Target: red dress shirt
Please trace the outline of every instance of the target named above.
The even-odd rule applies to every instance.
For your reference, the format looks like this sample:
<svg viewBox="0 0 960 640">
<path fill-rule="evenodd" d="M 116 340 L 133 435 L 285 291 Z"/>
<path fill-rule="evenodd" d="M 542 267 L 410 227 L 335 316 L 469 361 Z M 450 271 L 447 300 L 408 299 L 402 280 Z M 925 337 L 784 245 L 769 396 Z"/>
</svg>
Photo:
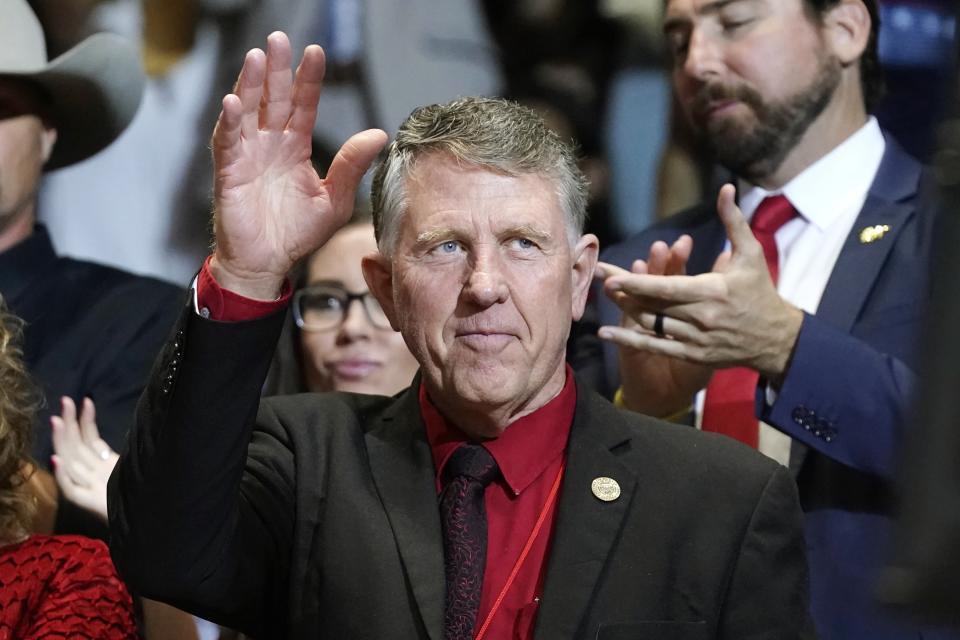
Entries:
<svg viewBox="0 0 960 640">
<path fill-rule="evenodd" d="M 485 494 L 488 534 L 487 557 L 476 629 L 479 634 L 538 522 L 542 518 L 542 525 L 515 577 L 484 633 L 486 639 L 528 639 L 532 636 L 554 524 L 559 484 L 565 458 L 564 454 L 575 409 L 576 391 L 572 374 L 568 366 L 565 384 L 560 394 L 540 409 L 513 422 L 498 438 L 483 442 L 498 464 L 503 477 L 487 486 Z M 442 416 L 429 400 L 424 385 L 420 386 L 419 400 L 435 467 L 438 495 L 442 470 L 453 451 L 469 438 Z M 549 501 L 552 491 L 555 499 Z"/>
<path fill-rule="evenodd" d="M 563 390 L 542 408 L 513 422 L 498 438 L 483 442 L 498 464 L 503 477 L 487 486 L 484 493 L 488 525 L 487 556 L 476 633 L 484 632 L 484 638 L 491 640 L 511 639 L 526 640 L 532 637 L 553 529 L 567 442 L 576 404 L 576 389 L 569 365 Z M 278 301 L 264 302 L 248 299 L 221 288 L 208 271 L 209 258 L 198 276 L 197 293 L 198 309 L 209 309 L 209 318 L 224 321 L 240 321 L 264 316 L 283 307 L 291 296 L 287 285 Z M 421 384 L 419 400 L 436 471 L 437 493 L 441 491 L 440 479 L 444 464 L 455 449 L 470 439 L 442 416 L 430 401 Z M 485 624 L 509 577 L 516 569 L 516 575 L 485 629 Z M 540 526 L 535 538 L 530 538 L 539 520 Z M 517 564 L 529 542 L 524 560 Z"/>
<path fill-rule="evenodd" d="M 197 310 L 205 317 L 215 320 L 230 322 L 250 320 L 266 316 L 285 307 L 292 296 L 292 290 L 289 281 L 285 281 L 279 298 L 274 301 L 261 301 L 245 297 L 223 288 L 216 281 L 208 268 L 212 256 L 207 257 L 197 277 Z"/>
</svg>

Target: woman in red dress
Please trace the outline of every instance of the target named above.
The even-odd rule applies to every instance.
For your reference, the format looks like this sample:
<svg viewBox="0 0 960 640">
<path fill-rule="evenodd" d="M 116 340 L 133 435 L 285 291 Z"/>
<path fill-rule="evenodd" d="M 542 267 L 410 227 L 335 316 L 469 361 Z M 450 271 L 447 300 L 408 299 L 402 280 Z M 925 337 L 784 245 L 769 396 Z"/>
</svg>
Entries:
<svg viewBox="0 0 960 640">
<path fill-rule="evenodd" d="M 20 322 L 9 313 L 0 297 L 0 640 L 31 640 L 37 638 L 89 638 L 113 640 L 137 637 L 131 597 L 116 573 L 106 546 L 102 542 L 79 536 L 54 536 L 30 535 L 29 530 L 34 503 L 26 484 L 34 466 L 26 459 L 38 396 L 23 366 L 20 349 Z"/>
</svg>

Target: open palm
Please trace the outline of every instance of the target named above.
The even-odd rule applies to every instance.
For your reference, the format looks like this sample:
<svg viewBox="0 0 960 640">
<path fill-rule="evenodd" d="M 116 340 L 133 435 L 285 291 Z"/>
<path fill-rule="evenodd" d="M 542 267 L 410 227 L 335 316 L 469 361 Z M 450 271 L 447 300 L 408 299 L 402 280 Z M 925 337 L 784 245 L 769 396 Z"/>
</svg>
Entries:
<svg viewBox="0 0 960 640">
<path fill-rule="evenodd" d="M 306 48 L 295 75 L 290 71 L 291 55 L 289 40 L 281 31 L 269 35 L 266 54 L 257 48 L 248 53 L 233 93 L 223 98 L 223 109 L 213 135 L 215 231 L 216 247 L 212 269 L 221 286 L 255 298 L 274 298 L 291 266 L 299 259 L 321 246 L 351 216 L 356 187 L 387 139 L 385 133 L 374 129 L 355 134 L 340 148 L 325 178 L 321 178 L 310 163 L 311 139 L 325 66 L 323 50 L 315 44 Z"/>
</svg>

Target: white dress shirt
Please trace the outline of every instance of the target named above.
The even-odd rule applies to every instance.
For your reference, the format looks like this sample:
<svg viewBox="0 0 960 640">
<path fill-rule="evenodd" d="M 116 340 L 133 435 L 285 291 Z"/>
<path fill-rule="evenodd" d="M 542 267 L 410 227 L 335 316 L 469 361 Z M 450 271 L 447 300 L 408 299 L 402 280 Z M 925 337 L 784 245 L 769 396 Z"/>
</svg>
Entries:
<svg viewBox="0 0 960 640">
<path fill-rule="evenodd" d="M 775 233 L 779 261 L 778 293 L 787 301 L 808 313 L 815 314 L 825 288 L 841 250 L 863 206 L 880 164 L 885 150 L 885 141 L 877 120 L 872 116 L 864 126 L 777 191 L 769 191 L 741 180 L 738 185 L 739 205 L 748 221 L 764 198 L 782 193 L 800 214 Z M 761 422 L 759 438 L 759 450 L 784 465 L 789 463 L 791 437 Z M 696 402 L 698 427 L 702 413 L 704 392 L 700 392 Z M 767 399 L 770 404 L 776 400 L 775 392 L 768 388 Z"/>
</svg>

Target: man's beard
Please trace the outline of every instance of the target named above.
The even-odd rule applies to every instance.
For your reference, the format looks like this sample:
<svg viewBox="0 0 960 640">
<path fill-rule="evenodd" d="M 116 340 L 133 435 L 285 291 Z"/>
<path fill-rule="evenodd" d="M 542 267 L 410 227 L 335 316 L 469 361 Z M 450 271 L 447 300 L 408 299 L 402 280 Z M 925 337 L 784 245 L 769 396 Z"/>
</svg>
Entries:
<svg viewBox="0 0 960 640">
<path fill-rule="evenodd" d="M 749 107 L 754 116 L 753 122 L 744 123 L 736 118 L 719 119 L 702 127 L 701 133 L 717 161 L 738 176 L 755 183 L 776 171 L 816 118 L 823 112 L 840 82 L 841 74 L 839 62 L 832 58 L 824 58 L 817 75 L 805 89 L 781 101 L 768 102 L 754 89 L 745 85 L 731 86 L 719 84 L 705 85 L 698 93 L 692 105 L 694 117 L 702 122 L 710 104 L 736 100 Z"/>
</svg>

